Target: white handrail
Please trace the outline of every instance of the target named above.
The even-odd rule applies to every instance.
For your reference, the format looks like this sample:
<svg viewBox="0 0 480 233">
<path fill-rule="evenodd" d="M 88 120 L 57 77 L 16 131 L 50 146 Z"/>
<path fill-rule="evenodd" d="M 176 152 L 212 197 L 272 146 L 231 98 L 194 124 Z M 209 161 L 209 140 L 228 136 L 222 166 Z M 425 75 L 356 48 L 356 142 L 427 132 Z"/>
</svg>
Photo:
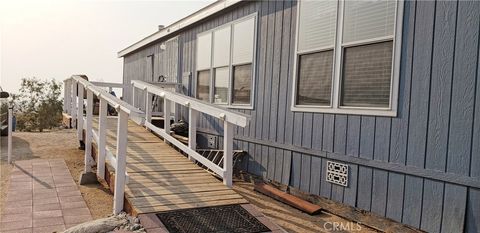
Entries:
<svg viewBox="0 0 480 233">
<path fill-rule="evenodd" d="M 234 125 L 245 127 L 249 119 L 249 116 L 241 113 L 228 110 L 219 106 L 203 102 L 197 99 L 193 98 L 169 91 L 155 85 L 139 80 L 134 80 L 131 82 L 133 90 L 137 88 L 144 91 L 146 111 L 146 120 L 144 125 L 164 138 L 164 140 L 169 142 L 177 147 L 187 154 L 191 160 L 196 160 L 223 178 L 224 185 L 232 188 L 233 160 L 233 135 Z M 210 115 L 223 121 L 224 127 L 224 146 L 223 144 L 224 153 L 223 168 L 212 162 L 196 152 L 196 129 L 199 112 Z M 171 102 L 182 105 L 189 108 L 189 134 L 188 147 L 170 135 L 169 119 L 170 113 L 170 106 Z M 151 105 L 149 102 L 152 94 L 162 97 L 164 100 L 165 123 L 163 130 L 150 123 Z"/>
<path fill-rule="evenodd" d="M 118 108 L 119 108 L 124 111 L 130 115 L 134 114 L 139 115 L 143 115 L 144 113 L 131 105 L 123 101 L 104 90 L 94 85 L 79 75 L 74 75 L 70 78 L 76 81 L 80 84 L 87 89 L 91 90 L 98 98 L 102 98 L 104 99 L 111 105 L 118 110 Z"/>
<path fill-rule="evenodd" d="M 102 87 L 117 88 L 123 88 L 127 86 L 122 83 L 118 83 L 102 82 L 93 81 L 91 82 L 90 83 L 98 87 Z"/>
<path fill-rule="evenodd" d="M 135 80 L 131 84 L 133 88 L 139 88 L 145 92 L 146 113 L 141 111 L 133 106 L 117 98 L 103 89 L 88 81 L 82 75 L 74 75 L 64 81 L 65 87 L 64 111 L 71 114 L 73 123 L 77 125 L 79 141 L 85 141 L 85 172 L 91 171 L 91 152 L 92 140 L 98 144 L 97 173 L 99 177 L 104 177 L 106 160 L 112 161 L 115 171 L 114 214 L 119 213 L 123 208 L 125 185 L 128 179 L 126 172 L 126 160 L 128 137 L 128 122 L 129 118 L 159 134 L 166 140 L 188 154 L 190 159 L 198 161 L 222 177 L 225 185 L 232 187 L 233 159 L 233 135 L 234 125 L 245 127 L 249 119 L 248 115 L 228 110 L 218 106 L 202 102 L 196 99 L 168 91 L 157 85 Z M 224 125 L 224 153 L 223 168 L 214 163 L 196 152 L 196 124 L 199 113 L 207 114 L 222 120 Z M 189 108 L 189 146 L 184 145 L 170 135 L 169 122 L 169 115 L 165 116 L 166 127 L 161 129 L 151 124 L 151 95 L 158 95 L 164 99 L 165 113 L 169 113 L 171 104 L 180 104 Z M 116 155 L 115 159 L 106 149 L 107 111 L 108 104 L 112 105 L 118 112 L 118 118 L 116 142 Z M 100 99 L 98 132 L 93 131 L 92 124 L 93 94 Z M 86 90 L 87 102 L 87 116 L 83 118 L 84 90 Z M 83 140 L 83 134 L 84 124 L 86 132 Z"/>
<path fill-rule="evenodd" d="M 98 167 L 97 172 L 100 178 L 104 178 L 105 168 L 105 163 L 108 159 L 114 167 L 115 171 L 115 182 L 114 203 L 113 212 L 116 214 L 123 210 L 125 185 L 128 179 L 126 171 L 127 137 L 128 139 L 127 130 L 128 122 L 129 118 L 133 120 L 139 124 L 143 124 L 145 114 L 131 105 L 115 97 L 105 90 L 86 80 L 86 76 L 78 75 L 74 75 L 64 81 L 65 85 L 64 111 L 71 114 L 73 123 L 76 123 L 78 140 L 85 142 L 85 167 L 84 172 L 92 172 L 92 156 L 91 149 L 93 139 L 98 144 Z M 106 151 L 106 121 L 108 104 L 112 105 L 117 111 L 119 116 L 116 140 L 116 158 Z M 93 95 L 96 95 L 100 101 L 99 114 L 99 121 L 98 134 L 93 129 Z M 86 90 L 87 101 L 86 118 L 83 117 L 84 93 L 84 89 Z M 85 122 L 85 140 L 83 138 L 84 120 Z"/>
<path fill-rule="evenodd" d="M 140 89 L 159 96 L 179 104 L 223 120 L 238 126 L 245 127 L 250 118 L 251 117 L 245 114 L 229 110 L 219 106 L 208 103 L 203 102 L 197 99 L 176 93 L 166 90 L 152 84 L 143 81 L 137 80 L 132 80 L 131 82 L 133 86 Z"/>
</svg>

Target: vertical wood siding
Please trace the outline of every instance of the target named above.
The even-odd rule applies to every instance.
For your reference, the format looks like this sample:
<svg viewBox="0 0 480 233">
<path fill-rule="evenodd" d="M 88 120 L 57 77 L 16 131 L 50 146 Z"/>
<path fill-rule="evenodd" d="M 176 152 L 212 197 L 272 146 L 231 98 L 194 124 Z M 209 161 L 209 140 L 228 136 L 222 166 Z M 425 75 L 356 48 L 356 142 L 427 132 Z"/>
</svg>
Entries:
<svg viewBox="0 0 480 233">
<path fill-rule="evenodd" d="M 398 117 L 383 117 L 294 112 L 290 110 L 291 102 L 297 6 L 296 1 L 253 1 L 239 4 L 234 7 L 200 22 L 178 34 L 178 80 L 182 80 L 182 74 L 191 74 L 188 85 L 191 89 L 186 94 L 195 95 L 196 38 L 197 34 L 253 13 L 257 13 L 257 44 L 255 72 L 254 110 L 237 110 L 252 116 L 247 127 L 236 129 L 235 147 L 249 153 L 238 166 L 248 172 L 298 188 L 303 191 L 315 194 L 378 214 L 429 232 L 480 232 L 480 190 L 476 187 L 430 178 L 409 171 L 416 170 L 459 175 L 459 179 L 480 178 L 480 104 L 479 83 L 480 68 L 479 57 L 480 1 L 405 1 L 401 53 L 398 113 Z M 154 75 L 158 76 L 165 65 L 165 61 L 159 60 L 160 42 L 126 56 L 124 62 L 124 82 L 129 83 L 133 79 L 145 80 L 148 75 L 146 55 L 155 54 L 155 66 Z M 354 161 L 371 161 L 382 166 L 350 162 L 349 187 L 334 185 L 325 181 L 326 163 L 329 157 L 337 154 Z M 197 126 L 206 134 L 220 135 L 219 142 L 221 146 L 222 123 L 208 116 L 201 116 Z M 404 173 L 389 171 L 391 165 L 407 168 Z M 186 117 L 187 109 L 179 109 L 178 119 Z M 131 99 L 127 91 L 126 100 Z"/>
</svg>

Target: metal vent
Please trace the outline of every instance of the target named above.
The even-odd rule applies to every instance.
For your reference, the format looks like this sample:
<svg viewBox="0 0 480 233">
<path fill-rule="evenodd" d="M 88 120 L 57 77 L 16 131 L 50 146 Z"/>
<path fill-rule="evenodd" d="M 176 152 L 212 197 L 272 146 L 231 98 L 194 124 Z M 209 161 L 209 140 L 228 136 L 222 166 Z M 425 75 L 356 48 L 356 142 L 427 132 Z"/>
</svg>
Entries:
<svg viewBox="0 0 480 233">
<path fill-rule="evenodd" d="M 157 216 L 166 227 L 170 233 L 203 233 L 207 232 L 212 233 L 251 233 L 270 232 L 270 230 L 241 206 L 239 205 L 230 205 L 228 206 L 223 206 L 189 209 L 178 210 L 161 213 L 158 213 Z"/>
<path fill-rule="evenodd" d="M 207 137 L 208 141 L 208 148 L 216 149 L 217 147 L 217 139 L 218 137 L 216 136 L 210 135 Z"/>
<path fill-rule="evenodd" d="M 347 187 L 348 185 L 348 165 L 331 161 L 327 161 L 326 181 L 339 185 Z"/>
</svg>

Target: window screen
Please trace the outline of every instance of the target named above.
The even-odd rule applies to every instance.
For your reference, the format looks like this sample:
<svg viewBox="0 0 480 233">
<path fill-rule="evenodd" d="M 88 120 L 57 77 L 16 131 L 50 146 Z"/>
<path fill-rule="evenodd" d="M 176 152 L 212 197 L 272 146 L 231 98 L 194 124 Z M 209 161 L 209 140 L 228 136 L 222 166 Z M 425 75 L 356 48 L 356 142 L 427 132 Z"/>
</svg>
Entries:
<svg viewBox="0 0 480 233">
<path fill-rule="evenodd" d="M 364 0 L 360 1 L 345 1 L 343 40 L 344 43 L 381 37 L 392 36 L 394 32 L 396 1 L 394 0 L 384 0 L 380 1 L 376 0 Z"/>
<path fill-rule="evenodd" d="M 230 26 L 229 26 L 214 31 L 214 38 L 213 53 L 214 67 L 225 66 L 227 66 L 230 62 Z"/>
<path fill-rule="evenodd" d="M 248 63 L 253 61 L 254 39 L 255 33 L 254 28 L 255 30 L 255 18 L 252 18 L 245 21 L 240 22 L 233 25 L 233 56 L 232 56 L 234 64 L 244 63 Z"/>
<path fill-rule="evenodd" d="M 393 41 L 379 43 L 350 47 L 345 48 L 344 55 L 341 106 L 347 106 L 370 107 L 389 107 L 392 60 Z"/>
<path fill-rule="evenodd" d="M 303 1 L 300 3 L 299 28 L 299 35 L 298 50 L 303 51 L 328 47 L 332 46 L 333 48 L 336 28 L 336 23 L 337 1 L 327 0 L 329 1 Z"/>
<path fill-rule="evenodd" d="M 249 104 L 251 96 L 252 76 L 252 65 L 250 64 L 244 65 L 234 66 L 233 71 L 233 91 L 232 102 L 235 104 Z"/>
<path fill-rule="evenodd" d="M 211 67 L 211 40 L 212 38 L 211 33 L 209 33 L 198 36 L 197 43 L 197 70 L 206 69 Z"/>
<path fill-rule="evenodd" d="M 331 101 L 333 58 L 333 50 L 332 50 L 302 55 L 299 56 L 299 62 L 297 92 L 297 104 L 302 105 L 319 105 L 326 106 L 330 105 Z"/>
<path fill-rule="evenodd" d="M 221 68 L 216 68 L 215 71 L 215 75 L 214 96 L 214 103 L 227 103 L 228 99 L 228 92 L 229 68 L 227 67 L 223 67 Z"/>
<path fill-rule="evenodd" d="M 203 71 L 199 71 L 197 75 L 197 98 L 204 101 L 209 101 L 210 78 L 210 70 L 207 70 Z"/>
</svg>

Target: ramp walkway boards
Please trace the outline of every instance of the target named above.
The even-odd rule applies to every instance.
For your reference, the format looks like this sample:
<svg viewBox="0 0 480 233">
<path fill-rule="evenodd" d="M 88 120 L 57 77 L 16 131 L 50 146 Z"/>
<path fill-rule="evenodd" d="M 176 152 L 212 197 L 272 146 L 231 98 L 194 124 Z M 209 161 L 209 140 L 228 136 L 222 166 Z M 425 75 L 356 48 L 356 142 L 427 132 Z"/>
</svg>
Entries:
<svg viewBox="0 0 480 233">
<path fill-rule="evenodd" d="M 157 212 L 203 207 L 248 203 L 245 199 L 206 171 L 191 161 L 184 155 L 167 144 L 161 139 L 143 127 L 130 120 L 128 126 L 127 163 L 128 184 L 126 185 L 125 196 L 126 203 L 130 205 L 131 211 L 134 215 Z M 107 137 L 106 142 L 107 150 L 115 155 L 116 147 L 117 118 L 108 116 L 107 121 Z M 93 129 L 98 130 L 98 118 L 93 119 Z"/>
</svg>

